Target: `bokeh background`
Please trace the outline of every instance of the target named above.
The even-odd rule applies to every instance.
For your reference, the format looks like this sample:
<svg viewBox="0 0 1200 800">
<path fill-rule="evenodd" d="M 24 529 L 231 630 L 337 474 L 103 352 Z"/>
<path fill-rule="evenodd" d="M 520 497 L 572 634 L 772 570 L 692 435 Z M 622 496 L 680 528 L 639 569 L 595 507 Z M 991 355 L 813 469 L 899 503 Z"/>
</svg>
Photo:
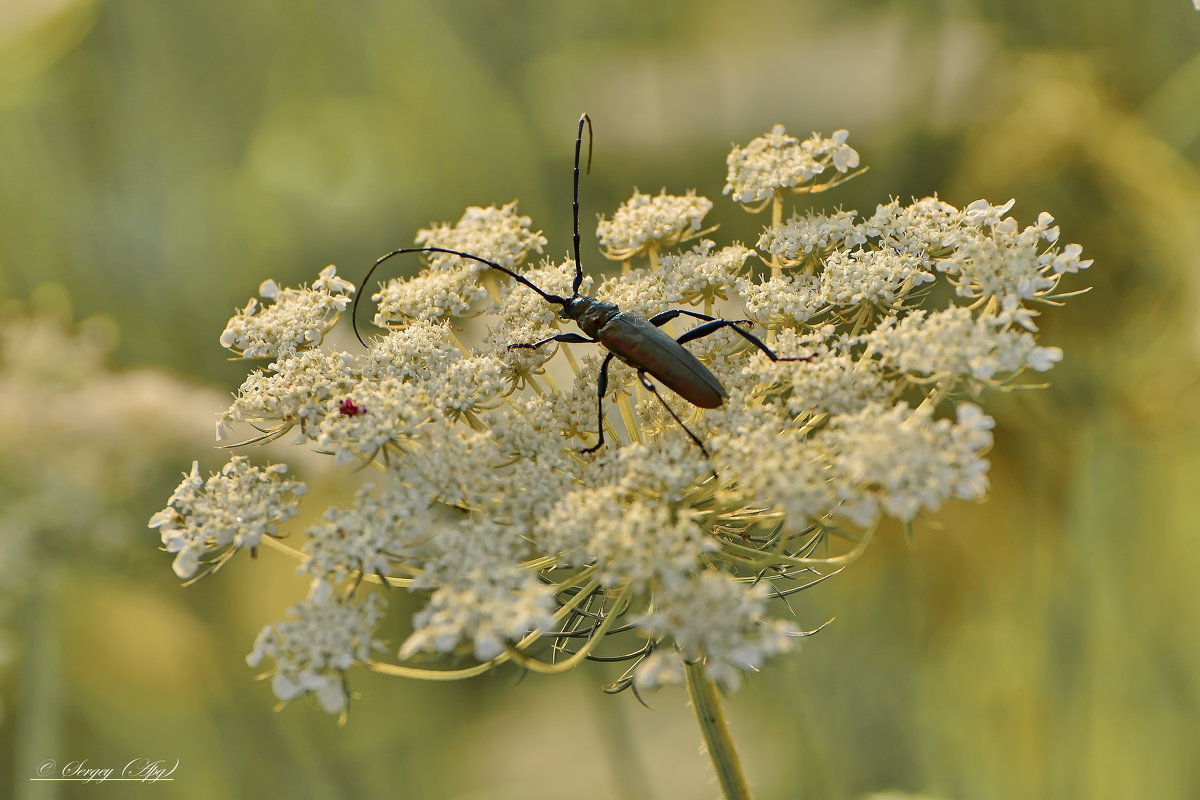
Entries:
<svg viewBox="0 0 1200 800">
<path fill-rule="evenodd" d="M 955 2 L 803 0 L 565 2 L 234 0 L 0 0 L 0 409 L 0 797 L 128 797 L 128 787 L 30 783 L 43 760 L 116 767 L 138 756 L 180 763 L 173 783 L 136 789 L 157 797 L 692 798 L 716 795 L 682 691 L 653 694 L 650 709 L 598 690 L 614 673 L 596 668 L 550 678 L 505 669 L 465 683 L 427 684 L 353 675 L 360 698 L 344 728 L 305 701 L 275 712 L 271 692 L 242 661 L 257 631 L 301 595 L 290 562 L 267 551 L 184 590 L 145 524 L 195 457 L 209 470 L 225 460 L 211 445 L 212 420 L 246 371 L 216 345 L 226 319 L 268 276 L 294 285 L 334 262 L 350 280 L 429 222 L 457 219 L 464 206 L 519 200 L 561 256 L 569 246 L 570 162 L 576 116 L 586 109 L 595 121 L 595 162 L 584 184 L 584 220 L 611 210 L 632 191 L 696 189 L 715 200 L 724 237 L 752 240 L 763 222 L 720 199 L 727 150 L 783 122 L 795 134 L 846 128 L 871 171 L 813 204 L 871 211 L 877 202 L 936 193 L 953 204 L 1013 198 L 1022 223 L 1049 209 L 1096 265 L 1072 284 L 1095 289 L 1042 317 L 1043 342 L 1066 350 L 1049 390 L 988 397 L 998 421 L 990 500 L 920 520 L 911 539 L 890 531 L 852 568 L 792 603 L 805 626 L 838 619 L 792 658 L 775 662 L 727 702 L 746 766 L 760 798 L 861 798 L 884 792 L 948 799 L 1200 797 L 1200 456 L 1200 284 L 1200 14 L 1188 0 Z M 594 270 L 602 267 L 590 224 L 583 233 Z"/>
</svg>

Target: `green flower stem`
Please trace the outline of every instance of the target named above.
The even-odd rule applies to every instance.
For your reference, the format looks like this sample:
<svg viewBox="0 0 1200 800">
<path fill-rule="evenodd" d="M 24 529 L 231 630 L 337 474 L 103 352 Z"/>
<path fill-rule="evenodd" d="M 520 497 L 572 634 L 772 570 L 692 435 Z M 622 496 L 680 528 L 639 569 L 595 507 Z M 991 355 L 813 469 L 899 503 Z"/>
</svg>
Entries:
<svg viewBox="0 0 1200 800">
<path fill-rule="evenodd" d="M 711 679 L 703 662 L 689 663 L 685 666 L 688 690 L 697 719 L 701 729 L 708 753 L 712 761 L 726 800 L 751 800 L 751 795 L 720 702 L 716 687 Z"/>
</svg>

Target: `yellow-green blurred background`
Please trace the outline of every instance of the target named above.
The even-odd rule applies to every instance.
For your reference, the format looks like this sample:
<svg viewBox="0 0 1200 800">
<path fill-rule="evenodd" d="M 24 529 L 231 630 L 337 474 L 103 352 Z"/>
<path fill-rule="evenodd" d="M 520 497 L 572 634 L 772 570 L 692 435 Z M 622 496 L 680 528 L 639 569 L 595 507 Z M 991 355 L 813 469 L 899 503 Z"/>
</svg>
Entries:
<svg viewBox="0 0 1200 800">
<path fill-rule="evenodd" d="M 108 797 L 699 798 L 717 795 L 681 691 L 655 693 L 651 709 L 598 693 L 609 668 L 550 678 L 507 671 L 448 686 L 352 675 L 358 699 L 344 728 L 305 701 L 274 714 L 272 693 L 242 661 L 257 631 L 302 594 L 291 564 L 269 552 L 183 590 L 145 523 L 195 457 L 208 469 L 224 460 L 210 448 L 212 416 L 246 372 L 216 344 L 225 320 L 268 276 L 293 285 L 333 262 L 355 282 L 372 260 L 432 221 L 457 219 L 464 206 L 519 200 L 561 256 L 569 246 L 570 161 L 576 116 L 586 109 L 595 121 L 595 162 L 584 184 L 584 220 L 611 210 L 633 189 L 697 189 L 715 200 L 723 238 L 752 240 L 762 223 L 720 198 L 727 149 L 782 123 L 797 134 L 846 128 L 871 171 L 815 203 L 871 211 L 875 203 L 936 192 L 953 204 L 1013 198 L 1022 223 L 1049 209 L 1096 265 L 1073 284 L 1095 290 L 1042 317 L 1043 342 L 1066 350 L 1050 389 L 987 398 L 998 420 L 990 500 L 919 521 L 912 542 L 893 530 L 842 576 L 792 600 L 802 624 L 838 621 L 727 700 L 749 775 L 761 798 L 858 798 L 887 790 L 950 799 L 1200 797 L 1200 530 L 1200 435 L 1197 352 L 1200 342 L 1200 14 L 1189 1 L 930 2 L 741 0 L 569 2 L 233 0 L 0 0 L 0 290 L 12 377 L 0 454 L 3 654 L 0 797 Z M 147 786 L 30 783 L 43 760 L 115 767 L 140 756 L 180 763 L 173 783 Z M 71 365 L 93 352 L 88 381 Z M 55 335 L 57 320 L 87 323 Z"/>
</svg>

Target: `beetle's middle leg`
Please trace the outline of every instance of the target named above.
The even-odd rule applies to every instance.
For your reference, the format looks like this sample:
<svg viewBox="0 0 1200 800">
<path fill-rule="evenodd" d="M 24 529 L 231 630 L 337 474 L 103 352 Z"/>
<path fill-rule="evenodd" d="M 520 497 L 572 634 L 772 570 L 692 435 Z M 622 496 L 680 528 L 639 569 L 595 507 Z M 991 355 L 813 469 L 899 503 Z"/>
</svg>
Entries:
<svg viewBox="0 0 1200 800">
<path fill-rule="evenodd" d="M 608 378 L 608 368 L 615 354 L 610 351 L 601 363 L 597 383 L 598 436 L 598 440 L 595 445 L 579 450 L 584 454 L 592 453 L 598 450 L 604 443 L 604 418 L 603 401 L 607 390 Z"/>
<path fill-rule="evenodd" d="M 598 420 L 598 440 L 596 444 L 590 447 L 581 449 L 580 452 L 585 454 L 597 451 L 604 443 L 604 421 L 603 400 L 607 390 L 608 378 L 608 368 L 615 354 L 608 352 L 601 365 L 597 383 L 598 391 L 597 398 Z M 578 334 L 567 332 L 532 343 L 519 343 L 507 345 L 507 349 L 534 349 L 551 342 L 574 343 L 596 343 L 595 339 L 590 339 Z"/>
</svg>

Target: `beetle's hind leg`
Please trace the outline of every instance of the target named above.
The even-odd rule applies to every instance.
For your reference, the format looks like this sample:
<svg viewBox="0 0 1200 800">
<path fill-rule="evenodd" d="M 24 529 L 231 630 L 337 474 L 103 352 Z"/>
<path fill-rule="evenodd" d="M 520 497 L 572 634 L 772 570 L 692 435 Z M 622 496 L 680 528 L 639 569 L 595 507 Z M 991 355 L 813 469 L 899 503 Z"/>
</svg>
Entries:
<svg viewBox="0 0 1200 800">
<path fill-rule="evenodd" d="M 718 318 L 708 315 L 682 309 L 673 309 L 656 314 L 647 320 L 653 325 L 659 327 L 682 315 L 687 316 L 704 321 L 716 321 Z M 738 322 L 751 322 L 748 320 L 742 320 Z"/>
<path fill-rule="evenodd" d="M 638 370 L 638 376 L 642 385 L 656 397 L 661 404 L 679 426 L 695 444 L 709 461 L 713 460 L 710 452 L 698 436 L 692 432 L 665 400 L 643 370 Z M 710 471 L 714 479 L 719 483 L 719 477 L 714 468 Z"/>
<path fill-rule="evenodd" d="M 705 337 L 723 328 L 728 328 L 741 336 L 755 346 L 774 362 L 807 362 L 816 358 L 816 353 L 801 357 L 780 357 L 770 347 L 757 337 L 741 327 L 741 323 L 749 323 L 749 320 L 730 320 L 713 318 L 694 312 L 680 310 L 664 312 L 654 317 L 651 321 L 660 325 L 681 314 L 708 321 L 680 335 L 675 341 L 681 344 Z M 661 318 L 663 322 L 654 322 Z"/>
</svg>

